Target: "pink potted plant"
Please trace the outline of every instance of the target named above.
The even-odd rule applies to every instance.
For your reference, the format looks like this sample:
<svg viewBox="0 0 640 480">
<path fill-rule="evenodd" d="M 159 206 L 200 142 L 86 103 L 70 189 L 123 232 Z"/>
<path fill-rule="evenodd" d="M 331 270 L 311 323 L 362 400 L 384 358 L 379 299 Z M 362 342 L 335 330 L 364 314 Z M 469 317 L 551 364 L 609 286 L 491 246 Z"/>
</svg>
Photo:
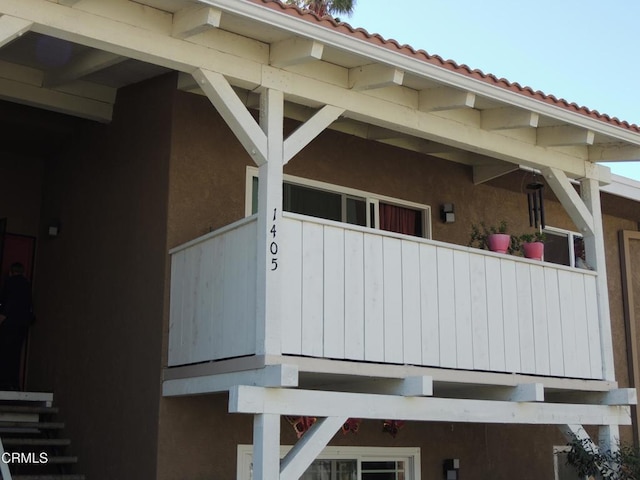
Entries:
<svg viewBox="0 0 640 480">
<path fill-rule="evenodd" d="M 471 238 L 468 246 L 472 247 L 486 249 L 499 253 L 505 253 L 510 252 L 511 242 L 511 236 L 506 233 L 507 229 L 507 223 L 503 219 L 498 226 L 487 226 L 483 221 L 478 225 L 472 225 Z"/>
</svg>

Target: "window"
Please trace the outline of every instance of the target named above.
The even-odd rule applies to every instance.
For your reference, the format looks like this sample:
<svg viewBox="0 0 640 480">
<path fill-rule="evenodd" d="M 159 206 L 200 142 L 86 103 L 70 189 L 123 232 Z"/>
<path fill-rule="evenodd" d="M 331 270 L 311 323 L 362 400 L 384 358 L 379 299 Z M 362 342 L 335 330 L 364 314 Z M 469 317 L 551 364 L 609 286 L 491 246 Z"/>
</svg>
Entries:
<svg viewBox="0 0 640 480">
<path fill-rule="evenodd" d="M 353 189 L 291 176 L 285 174 L 283 188 L 283 210 L 289 212 L 325 219 L 415 236 L 430 238 L 430 206 L 395 199 Z M 258 205 L 258 170 L 252 167 L 247 168 L 247 216 L 256 213 Z"/>
<path fill-rule="evenodd" d="M 570 447 L 564 446 L 553 447 L 554 455 L 554 480 L 587 480 L 586 477 L 582 477 L 578 475 L 573 467 L 567 464 L 567 455 L 570 450 Z"/>
<path fill-rule="evenodd" d="M 547 226 L 544 231 L 546 237 L 545 242 L 544 260 L 553 263 L 575 267 L 585 268 L 582 261 L 578 261 L 578 265 L 576 265 L 576 261 L 584 250 L 583 240 L 581 235 L 570 231 Z"/>
<path fill-rule="evenodd" d="M 323 451 L 300 478 L 304 480 L 420 480 L 420 448 L 376 447 L 326 447 Z M 238 451 L 237 480 L 252 480 L 252 445 L 238 445 Z M 292 447 L 281 447 L 281 456 L 283 457 Z"/>
</svg>

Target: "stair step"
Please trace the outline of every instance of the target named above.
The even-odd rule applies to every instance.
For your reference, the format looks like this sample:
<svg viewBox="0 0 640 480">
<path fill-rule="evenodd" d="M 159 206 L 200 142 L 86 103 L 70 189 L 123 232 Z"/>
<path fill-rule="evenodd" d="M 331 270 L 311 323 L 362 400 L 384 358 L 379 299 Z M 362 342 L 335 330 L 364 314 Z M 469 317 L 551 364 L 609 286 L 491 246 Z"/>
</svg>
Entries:
<svg viewBox="0 0 640 480">
<path fill-rule="evenodd" d="M 15 438 L 7 437 L 2 440 L 5 447 L 12 446 L 10 447 L 21 446 L 69 446 L 72 442 L 68 439 L 59 439 L 37 438 Z"/>
<path fill-rule="evenodd" d="M 17 405 L 0 404 L 0 413 L 25 413 L 48 414 L 58 414 L 58 408 L 52 407 L 39 406 Z"/>
<path fill-rule="evenodd" d="M 11 480 L 85 480 L 85 476 L 77 474 L 41 474 L 37 475 L 13 475 Z"/>
<path fill-rule="evenodd" d="M 24 428 L 47 429 L 64 429 L 64 423 L 60 422 L 31 422 L 9 421 L 0 421 L 0 428 Z"/>
</svg>

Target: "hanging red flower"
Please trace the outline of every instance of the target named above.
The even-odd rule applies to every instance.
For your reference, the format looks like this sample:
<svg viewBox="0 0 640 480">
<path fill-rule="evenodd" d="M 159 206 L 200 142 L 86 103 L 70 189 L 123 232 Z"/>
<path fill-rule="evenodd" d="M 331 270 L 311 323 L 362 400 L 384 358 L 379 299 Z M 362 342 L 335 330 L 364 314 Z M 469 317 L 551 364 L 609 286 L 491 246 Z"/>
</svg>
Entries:
<svg viewBox="0 0 640 480">
<path fill-rule="evenodd" d="M 404 425 L 405 421 L 388 420 L 384 420 L 383 425 L 383 432 L 388 432 L 394 439 L 400 430 Z"/>
<path fill-rule="evenodd" d="M 353 433 L 355 434 L 358 432 L 360 424 L 361 424 L 362 420 L 360 419 L 349 418 L 343 425 L 342 428 L 342 433 L 345 435 L 349 433 Z"/>
<path fill-rule="evenodd" d="M 287 421 L 291 424 L 296 432 L 297 438 L 301 438 L 304 433 L 317 421 L 317 417 L 312 417 L 302 416 L 300 417 L 286 416 Z"/>
</svg>

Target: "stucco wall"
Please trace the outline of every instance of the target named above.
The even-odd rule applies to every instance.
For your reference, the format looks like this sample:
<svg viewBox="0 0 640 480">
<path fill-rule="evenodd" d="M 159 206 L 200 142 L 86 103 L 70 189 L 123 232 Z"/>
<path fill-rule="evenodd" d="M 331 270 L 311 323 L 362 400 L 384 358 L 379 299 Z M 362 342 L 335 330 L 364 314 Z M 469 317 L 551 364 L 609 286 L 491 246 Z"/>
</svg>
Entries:
<svg viewBox="0 0 640 480">
<path fill-rule="evenodd" d="M 175 78 L 170 76 L 122 89 L 118 93 L 113 122 L 109 125 L 88 123 L 75 132 L 74 139 L 66 151 L 47 161 L 42 207 L 43 227 L 50 218 L 60 219 L 60 232 L 58 238 L 41 238 L 38 258 L 37 323 L 32 330 L 28 387 L 32 390 L 52 390 L 72 440 L 72 451 L 79 456 L 78 470 L 93 479 L 146 479 L 155 477 L 158 405 L 160 392 L 161 332 L 166 260 L 166 215 L 170 134 L 170 110 Z"/>
<path fill-rule="evenodd" d="M 13 233 L 32 236 L 37 236 L 38 232 L 44 166 L 42 158 L 21 155 L 14 153 L 0 153 L 0 218 L 7 218 L 7 231 Z"/>
<path fill-rule="evenodd" d="M 531 175 L 518 172 L 484 185 L 474 186 L 470 167 L 326 130 L 288 164 L 285 173 L 431 205 L 433 239 L 466 245 L 469 239 L 470 225 L 481 220 L 494 224 L 504 219 L 511 225 L 511 234 L 528 232 L 527 200 L 523 190 Z M 174 115 L 170 176 L 170 199 L 168 219 L 168 245 L 175 246 L 244 216 L 245 170 L 251 160 L 205 97 L 177 93 Z M 441 478 L 442 459 L 461 458 L 463 479 L 553 478 L 552 446 L 566 444 L 556 427 L 409 423 L 395 439 L 381 432 L 380 422 L 367 421 L 357 435 L 344 437 L 339 434 L 332 440 L 333 445 L 418 446 L 422 449 L 422 479 Z M 160 403 L 158 478 L 164 480 L 217 478 L 223 480 L 235 480 L 236 444 L 251 444 L 252 420 L 249 416 L 227 414 L 226 394 L 188 398 L 162 399 Z M 624 328 L 616 231 L 636 228 L 635 206 L 615 200 L 616 207 L 608 208 L 605 201 L 605 221 L 612 318 L 616 366 L 620 385 L 627 385 Z M 547 192 L 547 224 L 575 231 L 574 226 L 551 192 Z M 441 203 L 455 203 L 456 223 L 444 224 L 438 220 Z M 291 427 L 283 421 L 281 442 L 286 445 L 296 442 Z M 286 129 L 291 130 L 296 124 L 288 121 Z M 624 439 L 628 438 L 628 429 L 623 429 Z M 168 328 L 165 308 L 165 336 Z"/>
</svg>

